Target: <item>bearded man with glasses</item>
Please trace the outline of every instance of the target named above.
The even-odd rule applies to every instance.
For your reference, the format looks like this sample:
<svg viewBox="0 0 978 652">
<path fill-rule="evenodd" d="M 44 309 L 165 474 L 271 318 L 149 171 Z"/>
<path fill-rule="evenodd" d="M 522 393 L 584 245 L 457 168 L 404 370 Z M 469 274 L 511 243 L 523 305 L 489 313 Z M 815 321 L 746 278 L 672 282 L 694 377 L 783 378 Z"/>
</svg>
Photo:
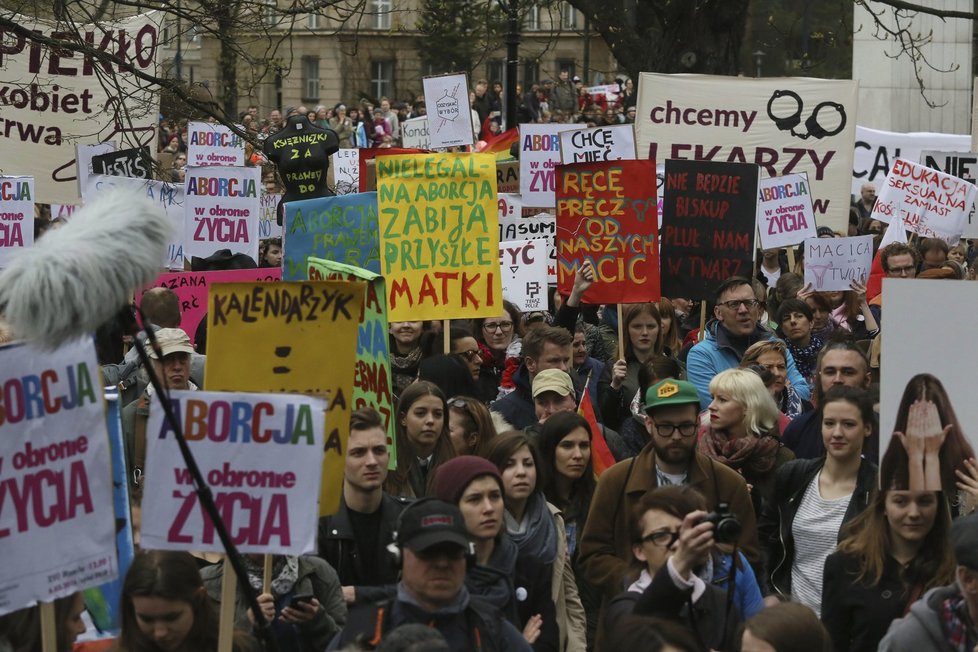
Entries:
<svg viewBox="0 0 978 652">
<path fill-rule="evenodd" d="M 711 400 L 709 384 L 715 375 L 727 369 L 738 367 L 745 352 L 752 344 L 761 341 L 776 339 L 774 332 L 758 322 L 761 310 L 750 281 L 742 277 L 732 277 L 720 284 L 715 296 L 714 318 L 707 323 L 704 339 L 690 349 L 687 359 L 687 378 L 698 390 L 701 409 L 706 409 Z M 797 369 L 789 351 L 786 356 L 788 381 L 803 400 L 811 400 L 811 387 Z"/>
<path fill-rule="evenodd" d="M 702 493 L 710 510 L 716 510 L 720 502 L 727 502 L 742 526 L 737 546 L 755 567 L 760 561 L 755 516 L 745 480 L 736 471 L 697 452 L 696 446 L 699 406 L 699 398 L 696 388 L 688 382 L 665 378 L 645 392 L 643 409 L 650 442 L 636 457 L 621 461 L 600 476 L 593 498 L 580 545 L 580 564 L 588 581 L 600 589 L 608 600 L 619 594 L 629 570 L 634 540 L 629 534 L 631 514 L 646 493 L 660 486 L 687 485 Z"/>
</svg>

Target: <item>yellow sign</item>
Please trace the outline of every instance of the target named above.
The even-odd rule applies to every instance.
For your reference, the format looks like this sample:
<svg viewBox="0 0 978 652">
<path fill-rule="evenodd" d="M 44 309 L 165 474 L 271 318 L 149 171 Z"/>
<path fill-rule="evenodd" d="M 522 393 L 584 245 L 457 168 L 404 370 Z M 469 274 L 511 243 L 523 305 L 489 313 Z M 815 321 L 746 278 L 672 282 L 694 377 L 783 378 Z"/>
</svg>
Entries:
<svg viewBox="0 0 978 652">
<path fill-rule="evenodd" d="M 210 391 L 287 392 L 325 396 L 328 400 L 325 453 L 320 500 L 320 515 L 328 515 L 338 510 L 344 470 L 344 459 L 352 401 L 359 321 L 366 288 L 365 282 L 337 281 L 214 284 L 209 287 L 207 323 L 207 352 L 205 370 L 205 387 Z"/>
<path fill-rule="evenodd" d="M 498 249 L 498 217 L 495 158 L 488 154 L 434 154 L 383 156 L 376 159 L 382 274 L 387 280 L 388 318 L 390 322 L 447 319 L 460 319 L 497 316 L 503 312 Z"/>
</svg>

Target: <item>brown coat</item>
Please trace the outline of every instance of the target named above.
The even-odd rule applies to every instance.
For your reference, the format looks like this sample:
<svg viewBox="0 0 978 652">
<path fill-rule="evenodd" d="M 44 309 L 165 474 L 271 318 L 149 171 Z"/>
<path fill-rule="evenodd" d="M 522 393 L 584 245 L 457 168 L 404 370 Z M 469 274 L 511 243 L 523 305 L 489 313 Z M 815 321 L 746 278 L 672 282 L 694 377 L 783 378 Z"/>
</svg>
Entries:
<svg viewBox="0 0 978 652">
<path fill-rule="evenodd" d="M 630 521 L 633 508 L 647 491 L 657 487 L 654 449 L 650 443 L 636 457 L 619 462 L 601 475 L 591 503 L 580 546 L 580 561 L 585 577 L 609 599 L 625 590 L 625 582 L 633 557 Z M 743 526 L 738 548 L 756 566 L 760 558 L 755 514 L 744 479 L 735 471 L 696 452 L 689 471 L 689 485 L 703 494 L 710 509 L 715 509 L 720 500 L 727 502 Z"/>
</svg>

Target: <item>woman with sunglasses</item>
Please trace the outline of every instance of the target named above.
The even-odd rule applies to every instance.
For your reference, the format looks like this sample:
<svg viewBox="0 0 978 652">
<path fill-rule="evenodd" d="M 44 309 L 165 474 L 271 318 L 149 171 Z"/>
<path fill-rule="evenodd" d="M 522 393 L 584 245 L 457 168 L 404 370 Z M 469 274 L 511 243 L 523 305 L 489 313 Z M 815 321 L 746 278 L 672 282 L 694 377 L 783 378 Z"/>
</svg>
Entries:
<svg viewBox="0 0 978 652">
<path fill-rule="evenodd" d="M 475 398 L 464 396 L 457 396 L 447 401 L 449 420 L 449 436 L 457 455 L 473 455 L 485 457 L 496 433 L 489 410 L 486 406 Z"/>
<path fill-rule="evenodd" d="M 458 358 L 464 365 L 471 375 L 476 387 L 475 396 L 486 405 L 496 398 L 498 393 L 498 382 L 492 372 L 484 366 L 482 351 L 479 343 L 470 330 L 453 325 L 450 330 L 450 353 Z"/>
</svg>

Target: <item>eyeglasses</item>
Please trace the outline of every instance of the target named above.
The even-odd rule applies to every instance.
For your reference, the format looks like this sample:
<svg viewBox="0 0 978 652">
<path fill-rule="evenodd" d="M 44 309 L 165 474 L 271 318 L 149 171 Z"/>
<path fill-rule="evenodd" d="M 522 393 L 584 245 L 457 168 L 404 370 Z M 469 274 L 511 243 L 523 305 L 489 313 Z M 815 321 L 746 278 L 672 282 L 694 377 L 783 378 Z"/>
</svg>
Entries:
<svg viewBox="0 0 978 652">
<path fill-rule="evenodd" d="M 894 276 L 912 275 L 916 270 L 916 266 L 910 265 L 911 266 L 897 267 L 889 267 L 889 275 Z"/>
<path fill-rule="evenodd" d="M 646 535 L 640 539 L 640 543 L 651 543 L 658 547 L 669 548 L 677 541 L 680 535 L 680 531 L 660 530 Z"/>
<path fill-rule="evenodd" d="M 759 301 L 755 299 L 739 299 L 737 300 L 731 300 L 723 302 L 717 302 L 717 306 L 723 306 L 734 311 L 738 311 L 741 307 L 745 307 L 748 309 L 753 309 L 759 305 Z"/>
<path fill-rule="evenodd" d="M 483 324 L 483 329 L 488 332 L 492 333 L 498 330 L 505 333 L 513 329 L 513 321 L 508 321 L 506 322 L 487 322 Z"/>
<path fill-rule="evenodd" d="M 465 360 L 470 361 L 481 354 L 478 349 L 469 350 L 457 352 L 457 354 L 465 359 Z"/>
<path fill-rule="evenodd" d="M 680 433 L 680 435 L 687 438 L 695 435 L 699 425 L 695 422 L 687 422 L 680 424 L 655 424 L 655 428 L 658 435 L 665 438 L 670 438 L 677 429 Z"/>
</svg>

